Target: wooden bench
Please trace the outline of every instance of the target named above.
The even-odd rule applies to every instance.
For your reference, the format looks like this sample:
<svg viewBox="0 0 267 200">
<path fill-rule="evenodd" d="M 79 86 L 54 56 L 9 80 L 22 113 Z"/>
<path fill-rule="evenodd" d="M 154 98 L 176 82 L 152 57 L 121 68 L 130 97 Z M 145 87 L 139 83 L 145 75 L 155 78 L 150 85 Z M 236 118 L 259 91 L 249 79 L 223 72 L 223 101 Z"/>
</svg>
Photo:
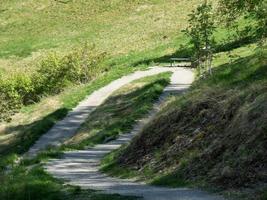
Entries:
<svg viewBox="0 0 267 200">
<path fill-rule="evenodd" d="M 192 65 L 192 60 L 189 58 L 170 58 L 171 67 L 175 66 L 175 63 L 178 62 L 183 62 L 190 63 L 190 65 L 184 65 L 180 67 L 188 66 L 187 67 L 189 66 L 190 68 Z"/>
</svg>

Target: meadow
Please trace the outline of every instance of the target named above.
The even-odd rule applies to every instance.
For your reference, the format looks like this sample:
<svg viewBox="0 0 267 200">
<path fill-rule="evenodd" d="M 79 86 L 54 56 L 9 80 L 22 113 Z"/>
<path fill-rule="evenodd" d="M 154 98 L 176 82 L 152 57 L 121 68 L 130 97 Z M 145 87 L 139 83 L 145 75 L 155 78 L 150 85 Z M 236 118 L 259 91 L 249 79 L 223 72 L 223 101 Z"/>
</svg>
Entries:
<svg viewBox="0 0 267 200">
<path fill-rule="evenodd" d="M 72 149 L 81 149 L 116 138 L 119 134 L 129 131 L 135 122 L 146 114 L 169 81 L 169 73 L 137 80 L 117 91 L 87 119 L 75 136 L 66 142 L 62 149 L 49 149 L 41 154 L 34 160 L 23 160 L 21 164 L 16 164 L 18 157 L 24 154 L 40 136 L 44 134 L 56 123 L 63 118 L 81 101 L 96 90 L 123 76 L 139 70 L 146 70 L 149 66 L 168 65 L 171 57 L 191 57 L 194 53 L 183 30 L 188 26 L 188 14 L 200 4 L 202 0 L 59 0 L 6 0 L 0 2 L 0 182 L 5 184 L 0 189 L 0 198 L 21 200 L 36 199 L 90 199 L 94 200 L 113 199 L 135 199 L 130 197 L 102 195 L 92 191 L 66 185 L 52 177 L 43 170 L 42 163 L 51 157 L 61 157 L 61 150 Z M 234 31 L 227 29 L 220 24 L 215 33 L 213 68 L 214 75 L 202 80 L 196 72 L 196 80 L 187 95 L 176 98 L 171 98 L 155 120 L 148 125 L 134 143 L 108 155 L 103 162 L 103 170 L 115 176 L 139 178 L 153 184 L 167 186 L 216 187 L 240 186 L 247 181 L 248 168 L 239 166 L 256 167 L 245 163 L 253 158 L 258 163 L 263 162 L 264 140 L 259 137 L 255 138 L 252 132 L 246 132 L 246 127 L 261 133 L 266 129 L 264 112 L 266 99 L 266 43 L 259 46 L 254 35 L 244 35 L 239 39 Z M 182 135 L 187 141 L 196 140 L 189 149 L 185 148 L 180 152 L 176 148 L 170 156 L 169 149 L 175 144 L 162 141 L 150 145 L 151 138 L 157 139 L 164 131 L 157 132 L 159 123 L 163 128 L 170 123 L 177 124 L 182 128 L 178 132 L 169 128 L 170 134 L 165 137 L 172 141 Z M 230 135 L 241 138 L 240 132 L 234 130 L 235 126 L 240 128 L 248 140 L 259 146 L 259 150 L 250 155 L 243 147 L 250 148 L 250 144 L 237 140 L 229 141 Z M 229 146 L 229 152 L 221 153 L 222 159 L 208 160 L 207 149 L 216 152 L 221 145 L 208 146 L 218 141 Z M 219 173 L 224 165 L 223 160 L 241 175 L 225 181 Z M 147 152 L 154 156 L 149 160 L 142 159 L 147 155 L 138 155 L 138 150 L 147 147 L 138 145 L 138 139 L 148 143 L 151 147 Z M 182 129 L 189 120 L 196 131 L 203 117 L 208 119 L 195 139 L 191 129 Z M 255 22 L 250 19 L 243 19 L 238 22 L 239 29 L 250 23 L 252 28 Z M 254 193 L 261 199 L 266 199 L 266 187 Z M 190 171 L 190 168 L 208 174 L 208 179 Z M 250 124 L 247 110 L 257 121 Z M 256 183 L 261 179 L 252 177 L 259 172 L 251 174 L 251 182 Z M 155 167 L 152 163 L 164 163 L 161 169 Z M 199 162 L 199 158 L 207 162 L 209 166 Z M 221 122 L 232 124 L 232 129 L 227 126 Z M 241 145 L 234 157 L 235 148 Z M 215 177 L 220 184 L 211 181 Z M 210 115 L 219 120 L 209 119 Z M 151 133 L 153 137 L 147 138 Z M 140 166 L 134 165 L 141 162 Z"/>
<path fill-rule="evenodd" d="M 188 13 L 198 4 L 199 0 L 182 1 L 174 0 L 151 0 L 141 1 L 137 0 L 131 1 L 114 0 L 110 1 L 106 0 L 102 1 L 98 0 L 93 2 L 84 0 L 74 1 L 56 1 L 42 0 L 37 2 L 32 0 L 27 0 L 23 1 L 7 1 L 1 2 L 0 23 L 0 69 L 9 73 L 14 70 L 28 70 L 32 71 L 39 59 L 51 51 L 55 51 L 61 54 L 67 53 L 73 48 L 85 43 L 94 44 L 99 51 L 107 52 L 110 56 L 120 58 L 144 53 L 153 50 L 160 51 L 162 55 L 174 52 L 177 47 L 177 42 L 183 42 L 180 31 L 186 27 L 186 20 Z"/>
</svg>

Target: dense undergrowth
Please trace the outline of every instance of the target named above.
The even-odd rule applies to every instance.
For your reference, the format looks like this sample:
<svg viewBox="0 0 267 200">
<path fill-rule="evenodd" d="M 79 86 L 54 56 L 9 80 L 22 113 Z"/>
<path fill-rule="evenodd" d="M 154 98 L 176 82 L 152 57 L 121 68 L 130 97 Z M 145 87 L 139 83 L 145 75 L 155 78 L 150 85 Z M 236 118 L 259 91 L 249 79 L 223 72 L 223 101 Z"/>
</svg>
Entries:
<svg viewBox="0 0 267 200">
<path fill-rule="evenodd" d="M 138 176 L 150 181 L 154 184 L 174 186 L 192 185 L 207 185 L 226 190 L 234 190 L 238 188 L 248 187 L 253 188 L 254 192 L 249 191 L 249 195 L 254 195 L 255 190 L 264 190 L 263 186 L 267 181 L 267 161 L 266 157 L 267 145 L 267 122 L 267 80 L 267 61 L 265 48 L 251 55 L 234 61 L 215 68 L 213 75 L 205 79 L 196 80 L 189 92 L 184 97 L 179 97 L 164 108 L 161 112 L 133 141 L 129 146 L 108 156 L 103 163 L 103 170 L 115 175 L 124 176 Z M 259 195 L 254 198 L 264 198 Z"/>
</svg>

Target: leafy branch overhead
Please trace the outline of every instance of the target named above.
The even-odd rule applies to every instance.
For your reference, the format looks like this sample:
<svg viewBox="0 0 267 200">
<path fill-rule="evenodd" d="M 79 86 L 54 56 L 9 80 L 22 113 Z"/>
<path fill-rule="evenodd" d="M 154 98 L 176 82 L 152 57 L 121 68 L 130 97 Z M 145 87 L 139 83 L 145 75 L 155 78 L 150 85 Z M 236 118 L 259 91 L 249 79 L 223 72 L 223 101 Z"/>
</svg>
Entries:
<svg viewBox="0 0 267 200">
<path fill-rule="evenodd" d="M 216 28 L 214 18 L 212 5 L 207 3 L 206 0 L 204 3 L 198 6 L 196 10 L 192 11 L 192 12 L 189 16 L 188 26 L 184 31 L 189 37 L 190 39 L 190 43 L 193 47 L 194 52 L 194 56 L 197 61 L 197 65 L 200 70 L 204 69 L 204 74 L 207 68 L 211 74 L 212 47 L 214 44 L 214 33 Z"/>
<path fill-rule="evenodd" d="M 208 68 L 211 73 L 211 69 L 212 53 L 214 48 L 216 47 L 214 34 L 218 27 L 222 28 L 223 23 L 229 35 L 227 40 L 232 42 L 233 36 L 235 41 L 241 40 L 254 41 L 259 41 L 259 44 L 264 44 L 267 34 L 267 0 L 219 0 L 217 8 L 213 8 L 212 4 L 206 0 L 189 14 L 188 26 L 184 31 L 189 38 L 189 43 L 193 48 L 193 52 L 194 58 L 199 69 L 203 68 L 204 70 Z"/>
<path fill-rule="evenodd" d="M 267 1 L 265 0 L 220 0 L 219 2 L 219 6 L 218 11 L 220 12 L 220 16 L 224 18 L 224 20 L 228 25 L 240 21 L 240 18 L 250 19 L 254 21 L 253 26 L 255 26 L 255 28 L 251 29 L 251 25 L 249 23 L 246 27 L 246 29 L 251 31 L 252 30 L 255 35 L 261 39 L 265 39 L 267 36 Z"/>
</svg>

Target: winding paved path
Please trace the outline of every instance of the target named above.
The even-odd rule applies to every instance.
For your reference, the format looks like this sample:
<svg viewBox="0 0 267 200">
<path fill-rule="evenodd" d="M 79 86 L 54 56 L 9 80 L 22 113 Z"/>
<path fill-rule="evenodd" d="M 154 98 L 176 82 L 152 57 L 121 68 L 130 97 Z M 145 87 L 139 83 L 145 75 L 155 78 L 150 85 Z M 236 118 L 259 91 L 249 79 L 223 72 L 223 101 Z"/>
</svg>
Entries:
<svg viewBox="0 0 267 200">
<path fill-rule="evenodd" d="M 138 121 L 131 132 L 120 136 L 117 140 L 105 144 L 97 145 L 93 148 L 81 151 L 77 151 L 65 152 L 63 158 L 50 160 L 45 166 L 46 170 L 56 177 L 64 180 L 70 184 L 92 189 L 101 190 L 106 193 L 117 193 L 123 195 L 131 195 L 143 197 L 146 200 L 222 200 L 223 198 L 218 196 L 212 195 L 202 191 L 185 188 L 168 188 L 151 186 L 129 180 L 124 180 L 113 178 L 99 172 L 99 167 L 101 159 L 108 153 L 118 148 L 123 144 L 127 143 L 144 127 L 147 122 L 153 118 L 158 111 L 161 104 L 170 93 L 180 93 L 186 90 L 190 85 L 193 80 L 193 74 L 190 70 L 179 68 L 159 68 L 153 68 L 147 71 L 137 72 L 131 75 L 122 78 L 97 91 L 91 95 L 74 110 L 70 115 L 51 130 L 48 134 L 41 138 L 31 150 L 31 155 L 35 155 L 37 151 L 45 147 L 48 143 L 57 145 L 63 140 L 73 135 L 77 129 L 95 107 L 99 105 L 114 91 L 133 80 L 167 71 L 172 71 L 173 73 L 170 85 L 166 87 L 158 102 L 154 104 L 154 106 L 148 116 Z"/>
<path fill-rule="evenodd" d="M 31 157 L 36 156 L 38 152 L 44 149 L 48 146 L 58 146 L 65 140 L 73 136 L 77 131 L 77 130 L 95 108 L 101 104 L 115 91 L 125 85 L 133 81 L 144 77 L 149 76 L 155 75 L 160 73 L 174 70 L 174 68 L 154 67 L 146 71 L 138 71 L 132 74 L 123 77 L 112 82 L 106 86 L 94 92 L 90 95 L 68 114 L 63 120 L 59 122 L 51 129 L 47 133 L 40 137 L 38 141 L 34 144 L 26 154 L 26 156 Z"/>
</svg>

